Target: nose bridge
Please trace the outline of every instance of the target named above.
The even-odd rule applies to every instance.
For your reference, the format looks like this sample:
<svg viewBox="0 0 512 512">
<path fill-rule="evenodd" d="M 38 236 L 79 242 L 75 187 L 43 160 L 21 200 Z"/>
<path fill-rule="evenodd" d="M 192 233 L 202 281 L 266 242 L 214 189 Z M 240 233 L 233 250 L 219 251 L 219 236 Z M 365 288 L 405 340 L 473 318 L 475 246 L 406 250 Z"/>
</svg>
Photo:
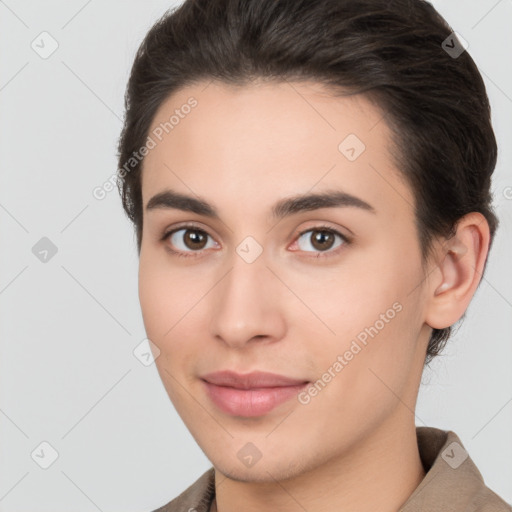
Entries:
<svg viewBox="0 0 512 512">
<path fill-rule="evenodd" d="M 266 266 L 266 261 L 262 253 L 254 259 L 245 258 L 243 251 L 241 254 L 234 254 L 231 263 L 231 269 L 216 289 L 214 296 L 215 304 L 211 324 L 212 334 L 223 339 L 225 343 L 234 346 L 241 347 L 256 336 L 274 338 L 282 336 L 284 325 L 282 314 L 279 305 L 279 293 L 272 281 L 276 281 L 275 277 Z M 241 244 L 242 249 L 248 249 Z"/>
</svg>

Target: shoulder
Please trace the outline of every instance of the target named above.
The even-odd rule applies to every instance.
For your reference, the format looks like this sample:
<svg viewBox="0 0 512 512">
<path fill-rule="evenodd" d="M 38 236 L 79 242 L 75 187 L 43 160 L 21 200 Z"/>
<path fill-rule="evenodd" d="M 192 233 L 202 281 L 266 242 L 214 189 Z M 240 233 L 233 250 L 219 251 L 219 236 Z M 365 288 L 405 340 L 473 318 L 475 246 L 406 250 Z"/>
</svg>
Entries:
<svg viewBox="0 0 512 512">
<path fill-rule="evenodd" d="M 212 467 L 204 473 L 192 484 L 184 491 L 170 502 L 154 511 L 155 512 L 208 512 L 215 493 L 214 467 Z"/>
<path fill-rule="evenodd" d="M 475 511 L 476 512 L 512 512 L 512 506 L 486 486 L 485 489 L 474 497 L 467 512 Z"/>
<path fill-rule="evenodd" d="M 452 431 L 439 429 L 431 427 L 416 427 L 419 452 L 426 472 L 425 477 L 401 509 L 401 512 L 414 512 L 420 510 L 424 512 L 436 512 L 440 510 L 455 512 L 512 512 L 512 507 L 485 484 L 483 477 L 466 450 L 460 438 Z"/>
</svg>

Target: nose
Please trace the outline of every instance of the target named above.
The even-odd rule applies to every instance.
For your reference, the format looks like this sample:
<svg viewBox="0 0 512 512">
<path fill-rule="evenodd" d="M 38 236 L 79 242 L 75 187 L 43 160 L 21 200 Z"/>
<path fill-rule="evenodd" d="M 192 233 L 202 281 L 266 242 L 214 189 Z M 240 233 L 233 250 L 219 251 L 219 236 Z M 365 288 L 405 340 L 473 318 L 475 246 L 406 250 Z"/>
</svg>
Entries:
<svg viewBox="0 0 512 512">
<path fill-rule="evenodd" d="M 286 328 L 283 303 L 281 302 L 282 292 L 282 285 L 271 270 L 266 265 L 264 258 L 260 256 L 255 262 L 248 263 L 236 255 L 233 259 L 233 264 L 231 269 L 213 291 L 212 301 L 214 305 L 212 309 L 212 318 L 210 324 L 211 334 L 232 348 L 242 348 L 251 343 L 258 342 L 274 342 L 284 337 Z"/>
</svg>

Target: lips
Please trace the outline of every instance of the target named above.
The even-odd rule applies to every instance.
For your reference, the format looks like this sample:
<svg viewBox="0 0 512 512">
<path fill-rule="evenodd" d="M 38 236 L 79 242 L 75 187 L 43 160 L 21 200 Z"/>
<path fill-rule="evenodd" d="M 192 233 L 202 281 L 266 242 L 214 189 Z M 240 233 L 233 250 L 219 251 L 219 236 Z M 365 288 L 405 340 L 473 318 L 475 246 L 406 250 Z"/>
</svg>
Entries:
<svg viewBox="0 0 512 512">
<path fill-rule="evenodd" d="M 307 382 L 306 380 L 294 379 L 280 375 L 266 372 L 255 371 L 247 374 L 240 374 L 230 371 L 221 371 L 212 373 L 203 376 L 202 379 L 215 385 L 232 387 L 238 389 L 266 388 L 275 387 L 295 386 Z"/>
<path fill-rule="evenodd" d="M 261 416 L 268 413 L 278 406 L 294 397 L 308 384 L 307 380 L 290 378 L 285 376 L 266 372 L 255 371 L 247 374 L 240 374 L 227 370 L 213 373 L 202 376 L 206 392 L 211 401 L 223 412 L 235 416 L 252 417 Z"/>
</svg>

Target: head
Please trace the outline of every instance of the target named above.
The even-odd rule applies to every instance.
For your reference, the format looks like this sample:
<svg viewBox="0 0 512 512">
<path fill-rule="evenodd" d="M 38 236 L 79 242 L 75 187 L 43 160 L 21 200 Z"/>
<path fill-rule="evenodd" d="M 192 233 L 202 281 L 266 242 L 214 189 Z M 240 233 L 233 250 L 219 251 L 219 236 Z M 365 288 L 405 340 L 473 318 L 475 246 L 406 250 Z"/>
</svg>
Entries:
<svg viewBox="0 0 512 512">
<path fill-rule="evenodd" d="M 236 466 L 236 451 L 252 440 L 275 471 L 289 475 L 344 451 L 391 417 L 407 417 L 414 406 L 421 370 L 441 351 L 454 324 L 462 318 L 480 280 L 497 225 L 491 204 L 490 184 L 497 153 L 484 81 L 466 50 L 454 59 L 441 45 L 453 31 L 429 3 L 419 0 L 254 0 L 190 0 L 165 15 L 152 27 L 137 52 L 126 94 L 126 117 L 119 144 L 119 186 L 125 211 L 134 224 L 140 260 L 139 293 L 146 331 L 161 353 L 156 364 L 173 403 L 205 453 L 228 473 L 243 479 L 247 468 Z M 220 412 L 204 395 L 202 374 L 229 368 L 243 373 L 259 369 L 317 383 L 316 392 L 303 392 L 299 404 L 283 404 L 264 416 L 243 418 Z M 312 448 L 306 457 L 294 447 L 283 448 L 283 441 L 295 439 Z M 225 458 L 214 454 L 216 445 L 233 442 L 233 453 Z M 271 426 L 293 408 L 293 414 L 269 437 Z"/>
</svg>

